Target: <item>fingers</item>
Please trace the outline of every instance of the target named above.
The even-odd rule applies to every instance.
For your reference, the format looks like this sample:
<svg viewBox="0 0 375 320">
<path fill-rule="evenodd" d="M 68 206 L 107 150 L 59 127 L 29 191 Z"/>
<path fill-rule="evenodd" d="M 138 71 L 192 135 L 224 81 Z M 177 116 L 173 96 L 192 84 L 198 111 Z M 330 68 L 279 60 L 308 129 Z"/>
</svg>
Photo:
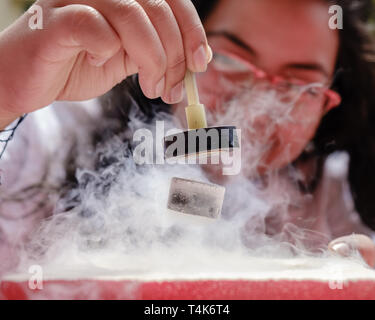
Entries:
<svg viewBox="0 0 375 320">
<path fill-rule="evenodd" d="M 329 244 L 328 248 L 332 251 L 337 253 L 343 256 L 350 256 L 354 250 L 358 250 L 368 265 L 373 268 L 375 267 L 375 244 L 369 237 L 362 235 L 357 235 L 353 234 L 353 235 L 343 237 L 336 239 Z"/>
<path fill-rule="evenodd" d="M 194 6 L 190 0 L 167 0 L 177 20 L 182 34 L 184 45 L 188 69 L 194 72 L 205 72 L 207 68 L 207 64 L 212 60 L 212 52 L 208 44 L 205 32 L 202 23 Z"/>
<path fill-rule="evenodd" d="M 88 60 L 91 65 L 99 67 L 103 65 L 117 53 L 121 47 L 121 43 L 116 33 L 103 16 L 95 9 L 89 6 L 83 5 L 71 5 L 55 9 L 51 12 L 54 23 L 52 30 L 54 37 L 65 50 L 51 53 L 50 61 L 54 59 L 62 59 L 66 56 L 69 56 L 68 51 L 70 51 L 70 56 L 83 50 L 87 51 L 87 56 Z"/>
<path fill-rule="evenodd" d="M 167 66 L 165 76 L 165 88 L 162 97 L 165 102 L 170 103 L 176 103 L 182 100 L 183 96 L 183 81 L 186 71 L 186 61 L 182 36 L 177 22 L 170 7 L 166 1 L 162 0 L 157 1 L 143 0 L 139 0 L 139 2 L 149 17 L 159 36 L 166 54 L 167 60 Z"/>
<path fill-rule="evenodd" d="M 186 71 L 186 67 L 195 72 L 205 71 L 212 54 L 207 44 L 206 36 L 200 19 L 193 5 L 190 0 L 66 0 L 55 0 L 53 5 L 58 6 L 81 4 L 93 7 L 103 15 L 116 32 L 121 40 L 122 46 L 126 53 L 124 66 L 128 75 L 139 73 L 139 81 L 144 94 L 149 98 L 156 98 L 162 96 L 167 103 L 174 103 L 182 100 L 183 81 Z"/>
<path fill-rule="evenodd" d="M 108 1 L 97 0 L 105 5 L 105 9 L 101 7 L 100 9 L 106 12 L 105 14 L 113 24 L 120 36 L 124 48 L 131 61 L 135 63 L 138 68 L 139 79 L 140 85 L 144 93 L 148 98 L 153 99 L 163 95 L 165 88 L 165 76 L 167 65 L 167 57 L 158 34 L 148 16 L 138 2 L 134 1 L 115 1 L 114 5 L 105 4 Z"/>
<path fill-rule="evenodd" d="M 79 3 L 93 7 L 102 14 L 117 33 L 121 41 L 122 46 L 126 53 L 124 61 L 124 65 L 126 76 L 137 73 L 139 74 L 139 82 L 144 93 L 147 97 L 152 99 L 161 96 L 164 92 L 164 76 L 167 66 L 167 58 L 163 46 L 157 33 L 145 11 L 137 1 L 129 0 L 62 0 L 57 2 L 58 6 L 70 5 Z"/>
</svg>

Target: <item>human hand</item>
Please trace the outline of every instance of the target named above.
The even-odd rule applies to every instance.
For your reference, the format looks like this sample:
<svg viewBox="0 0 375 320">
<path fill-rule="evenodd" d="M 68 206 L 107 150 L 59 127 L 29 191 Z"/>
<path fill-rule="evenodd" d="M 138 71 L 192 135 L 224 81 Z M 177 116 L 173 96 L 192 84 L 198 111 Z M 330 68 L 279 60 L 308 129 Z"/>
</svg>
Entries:
<svg viewBox="0 0 375 320">
<path fill-rule="evenodd" d="M 48 105 L 57 100 L 86 100 L 102 95 L 130 75 L 138 73 L 140 85 L 147 98 L 161 98 L 168 103 L 178 103 L 182 98 L 184 76 L 187 68 L 194 72 L 204 72 L 212 55 L 199 16 L 190 0 L 136 0 L 40 0 L 35 3 L 43 8 L 43 30 L 32 30 L 29 26 L 30 15 L 26 14 L 0 34 L 0 129 L 23 114 L 31 112 Z"/>
<path fill-rule="evenodd" d="M 330 242 L 328 248 L 332 251 L 341 255 L 345 257 L 350 256 L 353 250 L 358 250 L 366 262 L 370 267 L 375 268 L 375 244 L 368 236 L 362 235 L 353 234 L 353 235 L 341 237 Z"/>
</svg>

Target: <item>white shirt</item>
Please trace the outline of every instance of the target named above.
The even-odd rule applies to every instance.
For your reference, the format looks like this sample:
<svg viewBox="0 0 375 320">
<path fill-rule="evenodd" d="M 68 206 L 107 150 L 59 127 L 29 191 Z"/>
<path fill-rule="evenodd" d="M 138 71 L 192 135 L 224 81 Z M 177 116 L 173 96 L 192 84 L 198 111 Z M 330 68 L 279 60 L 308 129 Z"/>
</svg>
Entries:
<svg viewBox="0 0 375 320">
<path fill-rule="evenodd" d="M 2 185 L 0 187 L 0 257 L 2 252 L 7 256 L 10 254 L 9 247 L 19 245 L 28 235 L 31 230 L 35 230 L 43 219 L 53 212 L 58 193 L 58 188 L 65 179 L 65 162 L 74 143 L 83 150 L 89 145 L 90 135 L 96 123 L 100 120 L 101 108 L 96 100 L 79 103 L 69 103 L 65 102 L 55 103 L 48 107 L 28 115 L 16 131 L 14 137 L 9 143 L 0 163 Z M 82 166 L 86 165 L 87 160 L 81 155 L 78 161 Z"/>
</svg>

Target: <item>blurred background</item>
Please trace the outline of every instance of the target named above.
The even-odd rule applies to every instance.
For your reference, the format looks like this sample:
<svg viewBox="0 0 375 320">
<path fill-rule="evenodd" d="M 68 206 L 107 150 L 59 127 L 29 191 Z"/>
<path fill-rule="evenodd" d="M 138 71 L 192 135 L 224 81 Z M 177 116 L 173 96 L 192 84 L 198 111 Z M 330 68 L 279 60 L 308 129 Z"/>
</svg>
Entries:
<svg viewBox="0 0 375 320">
<path fill-rule="evenodd" d="M 30 6 L 35 0 L 0 0 L 0 31 L 4 29 L 10 24 Z M 373 11 L 371 21 L 375 28 L 375 10 Z M 374 9 L 375 7 L 375 0 L 372 0 L 374 4 Z"/>
<path fill-rule="evenodd" d="M 0 0 L 0 31 L 4 29 L 14 21 L 19 16 L 35 1 L 32 0 Z"/>
</svg>

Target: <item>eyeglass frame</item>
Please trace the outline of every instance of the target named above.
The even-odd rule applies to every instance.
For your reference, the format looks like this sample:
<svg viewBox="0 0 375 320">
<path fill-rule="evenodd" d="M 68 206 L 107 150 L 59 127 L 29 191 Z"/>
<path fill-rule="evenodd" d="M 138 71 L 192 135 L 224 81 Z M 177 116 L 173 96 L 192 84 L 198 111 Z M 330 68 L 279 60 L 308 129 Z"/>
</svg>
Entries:
<svg viewBox="0 0 375 320">
<path fill-rule="evenodd" d="M 342 99 L 339 93 L 332 89 L 332 85 L 333 81 L 327 84 L 316 82 L 307 83 L 299 79 L 290 80 L 278 75 L 270 75 L 266 72 L 257 66 L 253 63 L 245 59 L 234 53 L 225 50 L 213 49 L 213 62 L 212 60 L 211 65 L 214 63 L 215 59 L 218 55 L 223 57 L 228 58 L 247 67 L 248 72 L 251 72 L 254 76 L 256 80 L 267 80 L 272 85 L 289 84 L 294 87 L 296 86 L 302 88 L 304 87 L 308 90 L 312 88 L 320 88 L 323 95 L 326 99 L 324 106 L 325 113 L 327 113 L 331 110 L 337 107 L 342 103 Z M 216 34 L 212 34 L 211 36 L 217 36 Z M 210 35 L 208 33 L 208 38 Z"/>
</svg>

